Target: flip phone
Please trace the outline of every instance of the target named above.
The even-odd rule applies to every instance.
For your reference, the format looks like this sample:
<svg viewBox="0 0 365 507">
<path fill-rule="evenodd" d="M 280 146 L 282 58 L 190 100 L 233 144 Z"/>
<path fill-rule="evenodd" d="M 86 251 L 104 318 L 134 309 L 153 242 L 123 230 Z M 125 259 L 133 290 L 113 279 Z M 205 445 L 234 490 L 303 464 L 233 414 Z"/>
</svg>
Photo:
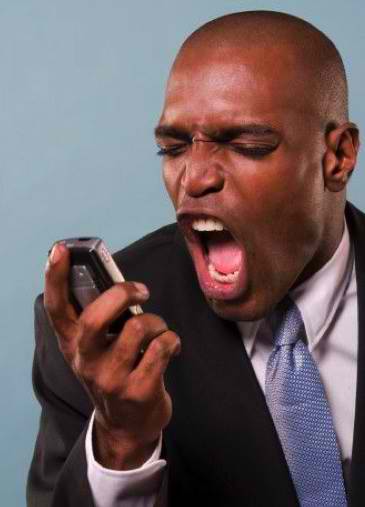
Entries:
<svg viewBox="0 0 365 507">
<path fill-rule="evenodd" d="M 69 283 L 71 300 L 79 314 L 89 304 L 95 300 L 98 296 L 106 290 L 112 287 L 115 283 L 124 282 L 125 278 L 114 261 L 109 251 L 104 243 L 100 238 L 94 237 L 80 237 L 60 240 L 59 243 L 63 244 L 69 249 L 71 265 Z M 130 316 L 142 314 L 143 311 L 140 305 L 134 305 L 129 307 L 128 311 L 115 321 L 109 331 L 112 333 L 119 331 L 122 323 Z"/>
</svg>

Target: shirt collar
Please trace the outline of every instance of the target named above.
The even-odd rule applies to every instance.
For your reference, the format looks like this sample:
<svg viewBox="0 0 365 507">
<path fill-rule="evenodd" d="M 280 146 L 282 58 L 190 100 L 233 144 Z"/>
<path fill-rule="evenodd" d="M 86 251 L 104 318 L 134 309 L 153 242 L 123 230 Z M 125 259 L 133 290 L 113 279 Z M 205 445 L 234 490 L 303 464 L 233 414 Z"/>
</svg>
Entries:
<svg viewBox="0 0 365 507">
<path fill-rule="evenodd" d="M 341 241 L 332 257 L 322 268 L 301 284 L 288 293 L 297 305 L 301 313 L 305 327 L 308 341 L 308 347 L 310 351 L 316 346 L 329 326 L 350 281 L 353 264 L 353 256 L 347 224 L 344 217 L 344 229 Z M 241 321 L 237 323 L 243 338 L 248 355 L 251 356 L 260 325 L 265 326 L 265 318 L 257 321 Z"/>
<path fill-rule="evenodd" d="M 316 346 L 330 324 L 342 298 L 349 282 L 353 264 L 353 256 L 351 250 L 351 244 L 346 219 L 344 219 L 344 230 L 340 244 L 333 255 L 325 265 L 308 279 L 291 291 L 289 291 L 289 294 L 297 305 L 302 315 L 306 331 L 309 350 L 313 349 Z"/>
</svg>

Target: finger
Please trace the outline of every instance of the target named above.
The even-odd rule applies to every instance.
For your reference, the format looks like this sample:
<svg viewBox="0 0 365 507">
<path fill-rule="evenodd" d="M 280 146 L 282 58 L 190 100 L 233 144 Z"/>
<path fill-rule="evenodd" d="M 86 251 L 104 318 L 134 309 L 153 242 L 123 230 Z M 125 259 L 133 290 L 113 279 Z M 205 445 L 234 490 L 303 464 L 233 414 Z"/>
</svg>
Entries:
<svg viewBox="0 0 365 507">
<path fill-rule="evenodd" d="M 110 370 L 113 375 L 117 375 L 122 370 L 128 373 L 133 370 L 137 363 L 141 358 L 141 349 L 147 349 L 148 346 L 155 338 L 168 330 L 167 324 L 160 316 L 150 313 L 145 314 L 132 317 L 126 322 L 118 338 L 113 344 L 109 351 L 111 367 Z"/>
<path fill-rule="evenodd" d="M 56 243 L 53 248 L 47 263 L 45 275 L 45 285 L 44 300 L 45 308 L 53 326 L 60 339 L 69 339 L 71 331 L 74 331 L 77 319 L 77 315 L 75 310 L 69 300 L 69 288 L 68 284 L 69 270 L 69 250 L 62 244 Z"/>
<path fill-rule="evenodd" d="M 110 344 L 110 337 L 105 334 L 107 330 L 113 322 L 131 306 L 144 303 L 149 297 L 148 289 L 142 284 L 135 282 L 122 282 L 115 285 L 103 293 L 93 302 L 86 307 L 79 318 L 80 330 L 79 350 L 81 354 L 88 356 L 92 356 L 100 353 L 100 350 L 105 349 L 105 346 Z"/>
<path fill-rule="evenodd" d="M 134 382 L 139 385 L 141 390 L 148 396 L 148 393 L 152 393 L 158 389 L 163 379 L 163 376 L 171 359 L 179 354 L 181 350 L 181 341 L 178 335 L 172 331 L 168 330 L 150 342 L 137 368 L 130 374 L 130 381 L 133 377 Z"/>
</svg>

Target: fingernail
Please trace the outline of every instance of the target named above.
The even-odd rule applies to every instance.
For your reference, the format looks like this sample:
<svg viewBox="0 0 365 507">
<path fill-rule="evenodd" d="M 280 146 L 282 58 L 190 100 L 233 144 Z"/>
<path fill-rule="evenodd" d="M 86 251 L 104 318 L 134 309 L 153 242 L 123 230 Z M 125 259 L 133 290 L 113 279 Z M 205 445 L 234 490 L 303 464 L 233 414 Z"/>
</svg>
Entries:
<svg viewBox="0 0 365 507">
<path fill-rule="evenodd" d="M 146 297 L 149 296 L 149 292 L 147 287 L 143 284 L 138 282 L 134 282 L 134 284 L 137 289 L 140 293 L 142 295 Z"/>
<path fill-rule="evenodd" d="M 58 262 L 58 261 L 61 257 L 61 253 L 59 249 L 57 244 L 55 244 L 52 249 L 51 253 L 49 257 L 49 262 L 52 264 L 54 264 Z"/>
</svg>

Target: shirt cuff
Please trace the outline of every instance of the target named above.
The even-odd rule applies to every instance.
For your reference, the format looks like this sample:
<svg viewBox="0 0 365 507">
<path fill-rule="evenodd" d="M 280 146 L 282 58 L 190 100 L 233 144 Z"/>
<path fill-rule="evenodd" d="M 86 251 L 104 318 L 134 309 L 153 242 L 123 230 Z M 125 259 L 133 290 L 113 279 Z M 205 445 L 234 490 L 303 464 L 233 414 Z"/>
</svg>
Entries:
<svg viewBox="0 0 365 507">
<path fill-rule="evenodd" d="M 152 505 L 155 499 L 162 480 L 163 470 L 166 465 L 166 460 L 160 459 L 162 444 L 162 432 L 161 432 L 157 446 L 149 459 L 140 467 L 135 469 L 123 471 L 109 469 L 105 468 L 95 460 L 92 442 L 92 434 L 95 414 L 95 410 L 91 417 L 87 431 L 85 443 L 87 467 L 87 475 L 96 507 L 117 507 L 123 499 L 123 506 L 133 507 Z"/>
</svg>

